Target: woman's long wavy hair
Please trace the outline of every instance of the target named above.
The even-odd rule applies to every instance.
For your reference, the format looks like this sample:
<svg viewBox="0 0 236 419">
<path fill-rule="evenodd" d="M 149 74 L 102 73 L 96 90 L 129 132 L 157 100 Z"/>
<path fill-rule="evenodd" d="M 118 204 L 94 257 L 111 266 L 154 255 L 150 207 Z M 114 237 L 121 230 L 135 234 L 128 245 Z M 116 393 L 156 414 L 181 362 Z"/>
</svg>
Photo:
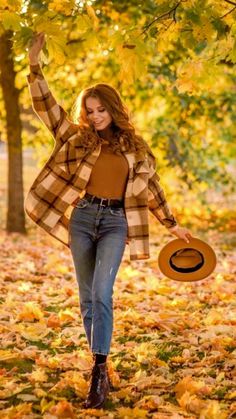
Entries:
<svg viewBox="0 0 236 419">
<path fill-rule="evenodd" d="M 135 134 L 135 129 L 130 120 L 128 109 L 122 101 L 120 96 L 116 89 L 107 84 L 100 83 L 84 89 L 78 96 L 72 109 L 73 121 L 79 125 L 81 132 L 81 142 L 84 148 L 89 152 L 93 151 L 101 141 L 101 137 L 99 137 L 99 133 L 87 116 L 86 101 L 87 97 L 94 97 L 100 100 L 100 101 L 112 118 L 112 126 L 114 133 L 113 137 L 108 147 L 116 154 L 121 155 L 122 151 L 121 149 L 122 145 L 119 140 L 122 135 L 124 142 L 125 151 L 131 152 L 140 152 L 145 155 L 147 151 L 155 158 L 151 150 L 145 140 L 139 135 Z"/>
</svg>

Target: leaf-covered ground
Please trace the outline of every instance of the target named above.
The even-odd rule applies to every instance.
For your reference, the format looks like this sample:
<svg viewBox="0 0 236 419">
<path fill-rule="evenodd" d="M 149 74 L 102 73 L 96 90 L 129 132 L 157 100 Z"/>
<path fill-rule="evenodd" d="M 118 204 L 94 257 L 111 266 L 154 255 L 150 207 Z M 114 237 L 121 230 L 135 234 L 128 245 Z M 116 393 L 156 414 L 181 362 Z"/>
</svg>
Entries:
<svg viewBox="0 0 236 419">
<path fill-rule="evenodd" d="M 174 418 L 226 419 L 236 417 L 236 326 L 235 274 L 236 270 L 235 233 L 231 232 L 226 233 L 214 230 L 191 233 L 211 243 L 217 255 L 218 262 L 214 273 L 204 280 L 193 283 L 182 283 L 168 279 L 161 274 L 156 263 L 158 253 L 165 243 L 173 239 L 162 226 L 152 227 L 151 238 L 151 259 L 129 262 L 129 251 L 127 245 L 114 287 L 114 328 L 111 349 L 108 359 L 109 373 L 113 387 L 103 409 L 83 410 L 83 403 L 87 393 L 92 362 L 80 316 L 78 290 L 70 251 L 38 228 L 30 230 L 29 237 L 1 232 L 0 270 L 1 274 L 0 315 L 0 414 L 1 419 L 62 418 L 150 418 L 157 419 Z"/>
</svg>

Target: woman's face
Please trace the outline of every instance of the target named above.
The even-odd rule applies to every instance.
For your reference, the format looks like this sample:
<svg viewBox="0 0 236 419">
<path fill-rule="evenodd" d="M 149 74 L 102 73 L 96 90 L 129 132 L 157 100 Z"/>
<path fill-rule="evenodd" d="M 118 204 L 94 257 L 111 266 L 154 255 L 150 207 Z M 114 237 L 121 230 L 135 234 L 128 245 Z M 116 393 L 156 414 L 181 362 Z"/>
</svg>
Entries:
<svg viewBox="0 0 236 419">
<path fill-rule="evenodd" d="M 85 99 L 86 104 L 87 114 L 88 119 L 92 122 L 97 131 L 105 129 L 110 123 L 111 123 L 112 119 L 110 115 L 101 103 L 99 99 L 95 97 L 89 97 Z"/>
</svg>

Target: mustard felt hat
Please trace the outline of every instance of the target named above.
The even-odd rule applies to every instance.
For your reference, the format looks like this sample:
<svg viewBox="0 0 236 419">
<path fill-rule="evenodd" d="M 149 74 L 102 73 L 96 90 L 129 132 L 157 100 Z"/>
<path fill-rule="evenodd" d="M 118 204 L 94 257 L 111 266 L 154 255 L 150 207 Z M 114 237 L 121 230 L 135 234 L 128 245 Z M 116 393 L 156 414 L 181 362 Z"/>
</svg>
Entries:
<svg viewBox="0 0 236 419">
<path fill-rule="evenodd" d="M 158 264 L 162 273 L 169 278 L 174 280 L 186 282 L 197 281 L 206 278 L 214 271 L 217 261 L 215 252 L 209 244 L 200 239 L 191 237 L 188 244 L 184 239 L 175 239 L 166 244 L 161 250 L 158 257 Z"/>
</svg>

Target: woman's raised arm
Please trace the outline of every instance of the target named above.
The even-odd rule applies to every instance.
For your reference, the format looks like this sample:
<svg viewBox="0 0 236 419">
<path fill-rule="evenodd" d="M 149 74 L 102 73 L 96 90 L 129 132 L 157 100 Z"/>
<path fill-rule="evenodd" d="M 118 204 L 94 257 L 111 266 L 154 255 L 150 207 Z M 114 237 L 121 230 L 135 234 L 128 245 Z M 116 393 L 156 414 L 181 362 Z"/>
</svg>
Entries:
<svg viewBox="0 0 236 419">
<path fill-rule="evenodd" d="M 67 135 L 62 136 L 68 129 L 72 122 L 67 119 L 67 112 L 58 104 L 50 90 L 43 74 L 39 61 L 39 55 L 45 43 L 45 34 L 42 32 L 35 35 L 31 42 L 29 49 L 29 55 L 30 73 L 26 76 L 28 83 L 31 96 L 33 109 L 40 119 L 50 131 L 55 139 L 60 138 L 60 142 L 65 142 L 67 138 Z"/>
</svg>

